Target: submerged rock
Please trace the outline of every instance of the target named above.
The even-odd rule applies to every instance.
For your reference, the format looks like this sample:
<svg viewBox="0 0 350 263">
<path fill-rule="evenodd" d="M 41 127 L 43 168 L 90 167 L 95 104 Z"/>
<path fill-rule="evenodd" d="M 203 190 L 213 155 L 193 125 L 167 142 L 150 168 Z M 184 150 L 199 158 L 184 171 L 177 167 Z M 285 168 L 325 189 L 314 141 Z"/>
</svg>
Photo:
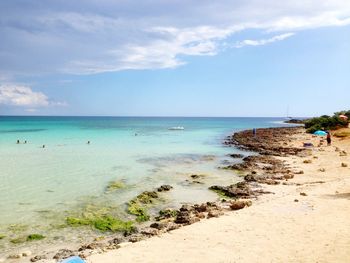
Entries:
<svg viewBox="0 0 350 263">
<path fill-rule="evenodd" d="M 239 154 L 235 153 L 233 154 L 229 154 L 230 157 L 235 158 L 242 158 L 245 156 L 243 154 Z"/>
<path fill-rule="evenodd" d="M 158 192 L 169 191 L 173 188 L 172 186 L 168 185 L 163 185 L 158 188 L 157 189 Z"/>
</svg>

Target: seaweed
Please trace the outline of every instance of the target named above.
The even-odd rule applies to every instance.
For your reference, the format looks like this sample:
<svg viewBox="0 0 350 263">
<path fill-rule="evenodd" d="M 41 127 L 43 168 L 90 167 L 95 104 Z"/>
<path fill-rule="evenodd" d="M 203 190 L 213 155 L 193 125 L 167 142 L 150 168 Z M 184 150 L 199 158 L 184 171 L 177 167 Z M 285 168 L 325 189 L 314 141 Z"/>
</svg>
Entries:
<svg viewBox="0 0 350 263">
<path fill-rule="evenodd" d="M 106 188 L 106 192 L 110 192 L 123 188 L 125 188 L 125 184 L 121 181 L 112 181 L 110 182 L 109 182 Z"/>
<path fill-rule="evenodd" d="M 45 236 L 40 234 L 32 234 L 28 235 L 26 240 L 29 241 L 41 240 L 45 238 Z"/>
<path fill-rule="evenodd" d="M 126 234 L 128 234 L 136 230 L 135 229 L 135 228 L 132 221 L 123 221 L 117 218 L 113 217 L 109 215 L 101 215 L 103 216 L 99 216 L 87 218 L 81 217 L 83 218 L 73 217 L 67 217 L 66 220 L 67 224 L 71 226 L 89 226 L 87 225 L 94 227 L 94 228 L 103 232 L 109 231 L 114 232 L 123 232 Z"/>
</svg>

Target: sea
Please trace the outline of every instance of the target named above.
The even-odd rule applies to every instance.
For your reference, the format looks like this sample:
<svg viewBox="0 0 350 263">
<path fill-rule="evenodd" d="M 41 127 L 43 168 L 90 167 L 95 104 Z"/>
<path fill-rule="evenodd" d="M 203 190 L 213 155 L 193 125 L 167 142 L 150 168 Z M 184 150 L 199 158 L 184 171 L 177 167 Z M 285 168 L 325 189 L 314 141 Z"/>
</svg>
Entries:
<svg viewBox="0 0 350 263">
<path fill-rule="evenodd" d="M 160 208 L 178 208 L 181 204 L 202 202 L 215 200 L 219 197 L 207 188 L 213 184 L 227 185 L 241 180 L 240 176 L 232 171 L 222 169 L 225 165 L 240 161 L 227 156 L 231 153 L 249 154 L 236 148 L 223 145 L 223 140 L 228 136 L 240 130 L 265 127 L 288 126 L 283 123 L 284 118 L 247 118 L 163 117 L 48 117 L 0 116 L 0 251 L 0 255 L 14 249 L 41 243 L 17 243 L 12 241 L 30 234 L 38 233 L 46 236 L 45 244 L 77 242 L 103 234 L 89 228 L 72 228 L 65 225 L 66 217 L 97 211 L 111 211 L 114 215 L 127 221 L 135 218 L 126 212 L 126 203 L 143 191 L 152 191 L 165 183 L 174 187 L 171 191 L 161 194 L 160 202 L 150 211 L 155 215 Z M 109 182 L 122 182 L 125 187 L 112 191 L 108 191 Z M 193 180 L 192 175 L 200 175 L 199 180 Z"/>
</svg>

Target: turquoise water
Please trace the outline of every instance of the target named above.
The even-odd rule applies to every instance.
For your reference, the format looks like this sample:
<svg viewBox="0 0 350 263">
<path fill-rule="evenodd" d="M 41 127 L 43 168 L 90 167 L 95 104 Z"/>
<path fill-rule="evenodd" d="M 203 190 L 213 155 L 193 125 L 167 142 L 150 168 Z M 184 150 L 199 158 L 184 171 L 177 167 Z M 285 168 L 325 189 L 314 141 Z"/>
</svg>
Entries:
<svg viewBox="0 0 350 263">
<path fill-rule="evenodd" d="M 124 218 L 125 203 L 143 190 L 151 190 L 165 183 L 174 186 L 173 190 L 165 195 L 163 206 L 177 206 L 182 203 L 206 201 L 217 197 L 207 190 L 208 186 L 214 183 L 231 183 L 239 179 L 232 172 L 218 169 L 225 161 L 231 161 L 227 154 L 238 150 L 222 146 L 223 139 L 232 132 L 248 128 L 281 126 L 282 118 L 164 118 L 122 117 L 0 117 L 0 233 L 14 234 L 9 232 L 9 224 L 26 225 L 25 229 L 47 230 L 51 225 L 63 222 L 65 216 L 82 206 L 92 204 L 97 206 L 102 203 L 112 205 Z M 120 191 L 106 193 L 107 183 L 114 180 L 122 180 L 128 187 Z M 206 180 L 201 184 L 194 185 L 187 181 L 190 174 L 206 174 Z M 184 126 L 184 130 L 168 130 L 175 126 Z M 15 143 L 20 139 L 20 144 Z"/>
</svg>

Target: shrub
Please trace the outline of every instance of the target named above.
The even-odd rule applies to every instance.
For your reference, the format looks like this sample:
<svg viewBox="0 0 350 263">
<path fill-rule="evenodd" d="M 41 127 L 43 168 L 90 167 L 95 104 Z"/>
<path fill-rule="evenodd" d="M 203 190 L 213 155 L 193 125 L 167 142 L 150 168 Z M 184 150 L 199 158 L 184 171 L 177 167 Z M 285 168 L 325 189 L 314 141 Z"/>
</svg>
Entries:
<svg viewBox="0 0 350 263">
<path fill-rule="evenodd" d="M 305 127 L 309 133 L 313 133 L 318 130 L 331 130 L 336 129 L 342 127 L 346 127 L 348 126 L 348 122 L 343 120 L 338 117 L 340 116 L 335 114 L 335 115 L 331 117 L 326 115 L 324 115 L 320 117 L 313 118 L 305 122 Z"/>
</svg>

